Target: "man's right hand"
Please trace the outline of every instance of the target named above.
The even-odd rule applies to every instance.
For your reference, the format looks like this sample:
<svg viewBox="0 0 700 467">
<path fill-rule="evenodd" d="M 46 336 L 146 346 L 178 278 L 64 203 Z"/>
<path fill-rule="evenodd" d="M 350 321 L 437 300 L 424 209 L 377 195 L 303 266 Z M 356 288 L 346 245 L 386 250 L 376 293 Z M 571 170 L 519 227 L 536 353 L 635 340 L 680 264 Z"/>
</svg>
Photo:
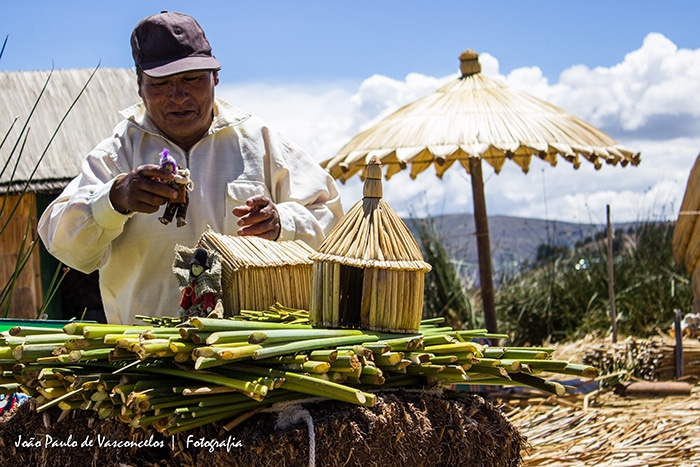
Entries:
<svg viewBox="0 0 700 467">
<path fill-rule="evenodd" d="M 174 178 L 173 174 L 157 165 L 147 164 L 138 167 L 115 181 L 111 189 L 109 197 L 113 207 L 118 211 L 122 213 L 136 212 L 151 213 L 158 211 L 160 207 L 168 201 L 176 198 L 178 193 L 176 189 L 168 185 Z"/>
</svg>

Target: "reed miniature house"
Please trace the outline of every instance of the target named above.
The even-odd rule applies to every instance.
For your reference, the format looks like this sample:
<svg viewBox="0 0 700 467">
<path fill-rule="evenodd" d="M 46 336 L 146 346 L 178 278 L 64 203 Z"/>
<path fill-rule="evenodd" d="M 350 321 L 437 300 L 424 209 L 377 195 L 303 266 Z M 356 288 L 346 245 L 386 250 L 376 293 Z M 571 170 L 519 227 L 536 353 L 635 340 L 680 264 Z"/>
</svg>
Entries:
<svg viewBox="0 0 700 467">
<path fill-rule="evenodd" d="M 253 236 L 240 237 L 224 235 L 207 229 L 200 238 L 197 246 L 205 248 L 218 254 L 222 262 L 221 283 L 222 289 L 221 296 L 226 316 L 238 315 L 241 310 L 266 310 L 277 302 L 289 307 L 309 310 L 311 274 L 313 261 L 309 257 L 315 251 L 303 241 L 287 241 L 277 242 Z"/>
<path fill-rule="evenodd" d="M 416 332 L 419 327 L 423 309 L 424 275 L 432 268 L 424 260 L 418 245 L 403 221 L 382 198 L 381 167 L 377 159 L 373 157 L 366 169 L 363 198 L 354 205 L 328 235 L 317 252 L 310 256 L 313 261 L 310 313 L 311 323 L 331 327 L 357 327 L 379 331 L 402 333 Z"/>
</svg>

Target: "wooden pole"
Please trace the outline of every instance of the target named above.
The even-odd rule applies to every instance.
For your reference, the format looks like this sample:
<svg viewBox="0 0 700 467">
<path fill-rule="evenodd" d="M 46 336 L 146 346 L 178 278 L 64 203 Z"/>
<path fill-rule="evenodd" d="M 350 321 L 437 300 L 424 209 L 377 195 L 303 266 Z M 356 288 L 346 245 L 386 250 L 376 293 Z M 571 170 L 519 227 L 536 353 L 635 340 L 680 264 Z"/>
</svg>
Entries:
<svg viewBox="0 0 700 467">
<path fill-rule="evenodd" d="M 631 382 L 621 383 L 615 387 L 615 393 L 624 396 L 656 396 L 660 397 L 677 395 L 682 396 L 690 396 L 693 387 L 687 382 L 674 382 L 662 381 L 658 382 L 642 381 Z"/>
<path fill-rule="evenodd" d="M 677 380 L 684 376 L 684 358 L 683 351 L 682 328 L 681 324 L 682 318 L 682 313 L 680 309 L 674 309 L 674 322 L 675 344 L 675 365 L 676 369 L 675 374 Z"/>
<path fill-rule="evenodd" d="M 479 266 L 480 288 L 484 312 L 485 324 L 488 331 L 496 334 L 498 330 L 495 308 L 489 233 L 484 191 L 483 176 L 480 158 L 469 157 L 469 163 L 472 185 L 474 212 L 478 257 Z"/>
<path fill-rule="evenodd" d="M 612 326 L 612 342 L 617 343 L 617 330 L 616 311 L 614 287 L 613 247 L 613 232 L 610 209 L 610 205 L 606 205 L 607 219 L 607 251 L 608 273 L 608 283 L 610 307 L 610 314 Z"/>
</svg>

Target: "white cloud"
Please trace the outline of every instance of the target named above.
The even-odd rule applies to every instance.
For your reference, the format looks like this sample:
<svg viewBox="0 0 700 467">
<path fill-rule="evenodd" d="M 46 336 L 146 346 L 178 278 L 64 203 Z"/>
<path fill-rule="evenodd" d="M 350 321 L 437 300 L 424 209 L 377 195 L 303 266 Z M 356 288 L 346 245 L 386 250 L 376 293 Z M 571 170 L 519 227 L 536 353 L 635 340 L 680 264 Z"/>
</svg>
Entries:
<svg viewBox="0 0 700 467">
<path fill-rule="evenodd" d="M 370 127 L 382 119 L 400 108 L 433 92 L 448 81 L 449 77 L 440 79 L 416 73 L 409 73 L 404 81 L 399 81 L 380 75 L 374 75 L 363 81 L 357 93 L 353 96 L 351 101 L 359 132 Z"/>
<path fill-rule="evenodd" d="M 218 95 L 233 104 L 264 119 L 270 126 L 280 130 L 285 136 L 301 146 L 319 162 L 332 156 L 352 134 L 356 125 L 351 110 L 352 91 L 346 83 L 308 87 L 296 86 L 273 86 L 257 84 L 231 85 L 221 83 L 217 91 Z"/>
<path fill-rule="evenodd" d="M 572 66 L 561 74 L 559 82 L 550 86 L 543 80 L 535 82 L 520 70 L 515 70 L 507 76 L 508 85 L 522 89 L 563 108 L 595 125 L 614 130 L 642 133 L 664 125 L 675 123 L 678 116 L 690 116 L 694 121 L 700 114 L 700 50 L 678 49 L 676 45 L 661 34 L 651 32 L 645 39 L 640 49 L 628 53 L 619 64 L 608 68 L 601 67 L 589 68 L 583 65 Z"/>
<path fill-rule="evenodd" d="M 481 54 L 482 73 L 502 79 L 510 86 L 544 99 L 601 128 L 626 147 L 642 153 L 642 163 L 637 167 L 604 167 L 597 171 L 585 160 L 577 171 L 561 159 L 556 167 L 534 159 L 527 175 L 514 164 L 508 162 L 498 176 L 484 163 L 485 190 L 488 213 L 581 222 L 605 222 L 606 205 L 610 205 L 614 221 L 621 222 L 644 219 L 675 218 L 685 189 L 688 175 L 700 147 L 700 50 L 679 49 L 667 37 L 651 32 L 637 50 L 631 51 L 617 64 L 609 68 L 575 65 L 564 71 L 556 83 L 549 83 L 537 66 L 516 69 L 504 76 L 500 74 L 498 60 L 489 54 Z M 403 106 L 433 91 L 456 76 L 432 77 L 411 73 L 402 81 L 379 75 L 370 76 L 360 84 L 344 83 L 307 86 L 220 85 L 219 95 L 260 116 L 305 148 L 319 161 L 331 157 L 356 134 Z M 405 170 L 385 183 L 385 198 L 400 215 L 414 213 L 421 215 L 472 211 L 470 176 L 456 164 L 439 181 L 431 168 L 412 181 Z M 357 177 L 340 186 L 346 209 L 362 197 L 361 183 Z"/>
</svg>

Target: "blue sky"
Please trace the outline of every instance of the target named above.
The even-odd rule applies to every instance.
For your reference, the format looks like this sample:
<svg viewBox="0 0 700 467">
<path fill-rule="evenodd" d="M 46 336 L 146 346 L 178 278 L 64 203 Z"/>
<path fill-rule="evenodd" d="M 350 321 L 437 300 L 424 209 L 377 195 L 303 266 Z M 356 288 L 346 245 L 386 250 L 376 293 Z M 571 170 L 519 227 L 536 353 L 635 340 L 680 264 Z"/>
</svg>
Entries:
<svg viewBox="0 0 700 467">
<path fill-rule="evenodd" d="M 185 12 L 195 17 L 205 29 L 224 68 L 226 81 L 242 81 L 294 83 L 345 79 L 361 80 L 375 73 L 401 80 L 410 71 L 441 77 L 456 71 L 458 53 L 468 47 L 498 57 L 502 72 L 537 65 L 549 79 L 555 79 L 565 68 L 581 63 L 590 66 L 613 66 L 628 52 L 638 47 L 649 32 L 660 32 L 680 47 L 700 47 L 700 35 L 696 30 L 699 8 L 694 1 L 534 1 L 500 1 L 496 2 L 392 0 L 380 1 L 258 0 L 254 2 L 228 1 L 152 1 L 148 0 L 100 1 L 2 1 L 0 35 L 9 35 L 8 46 L 0 63 L 0 69 L 9 70 L 91 67 L 100 62 L 103 67 L 130 67 L 129 33 L 141 18 L 164 9 Z"/>
<path fill-rule="evenodd" d="M 26 1 L 1 2 L 0 39 L 9 38 L 0 63 L 0 71 L 60 68 L 132 67 L 128 35 L 141 18 L 164 9 L 189 13 L 202 24 L 222 65 L 219 95 L 263 117 L 309 151 L 319 161 L 328 158 L 359 131 L 394 110 L 436 89 L 457 74 L 459 52 L 470 47 L 481 54 L 483 73 L 495 75 L 510 85 L 544 98 L 603 129 L 628 148 L 642 152 L 642 164 L 635 168 L 605 167 L 597 172 L 586 166 L 575 172 L 563 162 L 555 168 L 534 164 L 527 175 L 512 167 L 497 176 L 485 169 L 488 213 L 588 222 L 604 220 L 606 203 L 612 205 L 613 217 L 621 221 L 652 217 L 675 218 L 691 166 L 700 148 L 700 86 L 700 35 L 697 31 L 700 3 L 688 1 L 511 1 L 489 2 L 449 1 L 214 1 Z M 399 213 L 472 212 L 468 175 L 452 168 L 442 182 L 426 172 L 415 181 L 387 181 L 385 197 Z M 346 209 L 362 195 L 355 181 L 341 187 Z"/>
</svg>

